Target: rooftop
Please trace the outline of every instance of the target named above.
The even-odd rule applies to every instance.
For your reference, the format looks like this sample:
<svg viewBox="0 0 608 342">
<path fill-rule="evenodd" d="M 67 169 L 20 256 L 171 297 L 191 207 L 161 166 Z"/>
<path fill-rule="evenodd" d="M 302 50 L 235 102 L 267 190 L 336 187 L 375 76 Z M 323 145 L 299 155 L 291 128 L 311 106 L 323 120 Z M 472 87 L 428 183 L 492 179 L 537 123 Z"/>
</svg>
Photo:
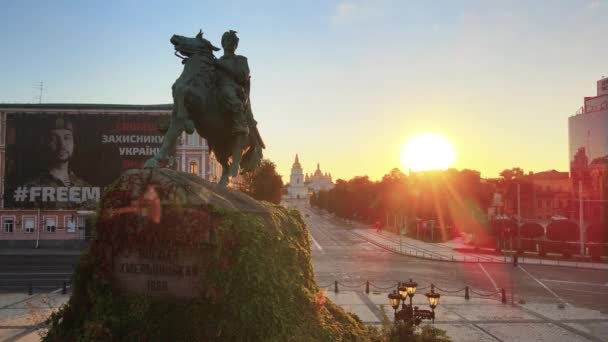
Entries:
<svg viewBox="0 0 608 342">
<path fill-rule="evenodd" d="M 171 104 L 156 104 L 148 105 L 126 104 L 94 104 L 72 103 L 44 103 L 40 104 L 22 103 L 0 103 L 0 110 L 6 111 L 7 110 L 28 110 L 37 111 L 60 110 L 68 110 L 72 111 L 85 110 L 104 110 L 147 111 L 168 111 L 172 109 L 173 105 Z"/>
</svg>

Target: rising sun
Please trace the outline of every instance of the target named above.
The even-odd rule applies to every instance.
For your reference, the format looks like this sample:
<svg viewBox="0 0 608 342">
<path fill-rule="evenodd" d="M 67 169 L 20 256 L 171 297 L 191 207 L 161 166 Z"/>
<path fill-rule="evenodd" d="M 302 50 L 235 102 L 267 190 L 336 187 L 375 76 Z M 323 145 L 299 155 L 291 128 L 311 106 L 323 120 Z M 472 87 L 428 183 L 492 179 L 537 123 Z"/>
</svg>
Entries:
<svg viewBox="0 0 608 342">
<path fill-rule="evenodd" d="M 440 135 L 432 133 L 424 133 L 412 137 L 407 143 L 403 145 L 401 156 L 401 162 L 406 169 L 414 171 L 439 170 L 444 170 L 449 168 L 453 163 L 455 159 L 455 153 L 452 144 L 445 138 Z"/>
</svg>

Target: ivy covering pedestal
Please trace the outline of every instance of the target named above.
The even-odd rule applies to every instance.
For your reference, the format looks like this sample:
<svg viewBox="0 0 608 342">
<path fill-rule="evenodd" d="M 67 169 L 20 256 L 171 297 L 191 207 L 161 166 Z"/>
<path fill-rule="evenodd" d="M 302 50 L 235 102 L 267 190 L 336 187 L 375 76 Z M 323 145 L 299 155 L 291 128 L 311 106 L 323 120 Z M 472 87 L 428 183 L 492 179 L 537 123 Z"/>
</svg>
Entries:
<svg viewBox="0 0 608 342">
<path fill-rule="evenodd" d="M 315 281 L 311 261 L 309 233 L 298 212 L 264 202 L 259 202 L 237 191 L 210 183 L 197 177 L 167 169 L 128 170 L 107 189 L 100 204 L 94 239 L 88 252 L 79 259 L 73 278 L 73 293 L 68 303 L 50 318 L 46 341 L 366 341 L 374 334 L 357 318 L 321 296 Z M 112 264 L 113 257 L 127 253 L 139 253 L 151 250 L 194 250 L 198 267 L 196 296 L 192 298 L 178 298 L 174 296 L 151 296 L 128 291 L 118 286 Z"/>
</svg>

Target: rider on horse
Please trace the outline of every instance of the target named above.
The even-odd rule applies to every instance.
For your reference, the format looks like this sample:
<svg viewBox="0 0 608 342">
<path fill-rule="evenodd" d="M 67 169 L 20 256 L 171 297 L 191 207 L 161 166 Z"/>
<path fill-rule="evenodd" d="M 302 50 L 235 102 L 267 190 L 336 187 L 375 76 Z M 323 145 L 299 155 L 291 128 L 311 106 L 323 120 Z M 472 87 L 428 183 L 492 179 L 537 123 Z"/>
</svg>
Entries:
<svg viewBox="0 0 608 342">
<path fill-rule="evenodd" d="M 246 57 L 235 54 L 239 40 L 235 31 L 231 30 L 224 33 L 221 42 L 225 54 L 217 60 L 216 65 L 218 71 L 217 76 L 217 82 L 219 98 L 219 103 L 223 111 L 230 116 L 231 127 L 233 135 L 248 135 L 250 126 L 255 126 L 257 123 L 253 118 L 249 96 L 250 79 L 249 68 Z"/>
<path fill-rule="evenodd" d="M 146 162 L 144 166 L 150 168 L 158 167 L 174 158 L 177 139 L 185 129 L 189 133 L 189 127 L 195 128 L 200 135 L 208 141 L 210 151 L 214 152 L 218 161 L 222 166 L 222 174 L 219 183 L 226 186 L 230 177 L 237 176 L 239 172 L 249 172 L 255 169 L 263 157 L 264 144 L 257 128 L 257 123 L 253 118 L 249 97 L 250 89 L 249 67 L 246 58 L 235 54 L 239 39 L 231 29 L 222 36 L 222 45 L 224 49 L 224 55 L 218 59 L 213 56 L 213 51 L 220 50 L 202 37 L 202 31 L 193 38 L 175 35 L 170 40 L 176 50 L 175 54 L 183 60 L 184 68 L 182 73 L 172 86 L 172 93 L 174 102 L 171 120 L 161 147 L 157 154 Z"/>
<path fill-rule="evenodd" d="M 221 109 L 229 117 L 231 128 L 231 132 L 235 139 L 233 146 L 233 163 L 236 157 L 237 165 L 240 161 L 239 156 L 242 150 L 249 146 L 259 153 L 265 146 L 257 129 L 257 122 L 254 120 L 251 108 L 250 95 L 250 72 L 246 57 L 235 54 L 239 40 L 235 31 L 229 30 L 222 35 L 221 43 L 224 51 L 223 56 L 216 60 L 218 101 Z M 245 157 L 244 160 L 245 164 L 250 164 L 251 158 Z M 235 175 L 236 170 L 232 169 L 232 174 Z M 252 152 L 249 156 L 253 156 Z"/>
</svg>

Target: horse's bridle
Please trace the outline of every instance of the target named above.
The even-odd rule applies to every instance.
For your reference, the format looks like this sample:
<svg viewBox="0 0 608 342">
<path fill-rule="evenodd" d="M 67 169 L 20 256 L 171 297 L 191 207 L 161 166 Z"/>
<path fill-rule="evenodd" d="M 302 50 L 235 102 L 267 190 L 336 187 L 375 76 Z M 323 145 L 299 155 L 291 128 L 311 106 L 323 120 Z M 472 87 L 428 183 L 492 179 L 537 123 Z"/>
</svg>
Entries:
<svg viewBox="0 0 608 342">
<path fill-rule="evenodd" d="M 180 54 L 177 53 L 181 53 L 177 50 L 175 50 L 174 53 L 175 56 L 183 60 L 186 59 L 188 58 L 184 56 L 183 56 Z"/>
</svg>

